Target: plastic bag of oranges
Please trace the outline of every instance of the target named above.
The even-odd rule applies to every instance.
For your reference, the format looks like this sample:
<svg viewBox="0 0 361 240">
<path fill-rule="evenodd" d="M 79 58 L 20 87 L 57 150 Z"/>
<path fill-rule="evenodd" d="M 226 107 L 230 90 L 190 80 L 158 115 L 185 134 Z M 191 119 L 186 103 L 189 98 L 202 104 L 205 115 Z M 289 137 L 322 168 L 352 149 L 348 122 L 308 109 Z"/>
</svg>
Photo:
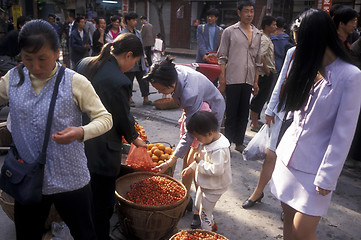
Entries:
<svg viewBox="0 0 361 240">
<path fill-rule="evenodd" d="M 136 169 L 140 170 L 151 171 L 151 169 L 155 167 L 155 165 L 152 160 L 148 153 L 146 148 L 142 147 L 137 147 L 133 144 L 132 144 L 125 163 L 128 165 Z"/>
</svg>

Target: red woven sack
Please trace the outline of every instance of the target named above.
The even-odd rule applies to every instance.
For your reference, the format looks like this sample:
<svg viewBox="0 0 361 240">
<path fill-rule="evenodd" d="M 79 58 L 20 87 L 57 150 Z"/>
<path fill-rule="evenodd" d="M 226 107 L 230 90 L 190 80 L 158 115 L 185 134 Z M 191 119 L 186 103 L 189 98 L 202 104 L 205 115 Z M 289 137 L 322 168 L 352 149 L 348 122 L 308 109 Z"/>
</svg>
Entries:
<svg viewBox="0 0 361 240">
<path fill-rule="evenodd" d="M 151 171 L 151 169 L 155 167 L 155 165 L 152 160 L 148 153 L 146 148 L 142 147 L 137 147 L 133 144 L 131 144 L 131 147 L 129 152 L 125 163 L 135 169 L 143 170 L 147 171 Z"/>
</svg>

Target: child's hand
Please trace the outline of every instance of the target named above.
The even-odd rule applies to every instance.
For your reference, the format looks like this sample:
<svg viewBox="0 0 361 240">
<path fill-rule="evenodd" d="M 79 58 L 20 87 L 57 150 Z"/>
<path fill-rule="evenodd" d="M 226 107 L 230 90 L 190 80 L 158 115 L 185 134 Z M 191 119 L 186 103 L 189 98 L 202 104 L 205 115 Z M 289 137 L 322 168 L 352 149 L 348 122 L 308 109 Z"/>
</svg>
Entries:
<svg viewBox="0 0 361 240">
<path fill-rule="evenodd" d="M 181 174 L 182 174 L 182 177 L 186 177 L 187 176 L 194 171 L 193 170 L 193 169 L 189 167 L 188 167 L 184 169 Z"/>
<path fill-rule="evenodd" d="M 202 159 L 202 157 L 200 153 L 198 152 L 197 151 L 194 155 L 194 158 L 197 163 L 199 163 Z"/>
<path fill-rule="evenodd" d="M 317 193 L 323 196 L 325 196 L 331 192 L 330 190 L 327 190 L 317 186 L 316 189 Z"/>
</svg>

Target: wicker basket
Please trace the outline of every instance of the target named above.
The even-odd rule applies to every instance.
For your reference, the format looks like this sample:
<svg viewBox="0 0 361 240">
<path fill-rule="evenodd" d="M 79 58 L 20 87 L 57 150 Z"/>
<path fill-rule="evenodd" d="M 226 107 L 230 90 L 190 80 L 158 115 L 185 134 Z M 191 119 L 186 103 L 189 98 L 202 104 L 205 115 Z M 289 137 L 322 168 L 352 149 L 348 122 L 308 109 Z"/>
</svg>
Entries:
<svg viewBox="0 0 361 240">
<path fill-rule="evenodd" d="M 173 98 L 163 98 L 154 101 L 153 104 L 158 110 L 162 110 L 173 109 L 179 108 L 179 106 L 174 102 Z"/>
<path fill-rule="evenodd" d="M 9 218 L 13 221 L 14 221 L 14 198 L 9 195 L 1 190 L 0 191 L 0 204 L 3 210 Z M 51 223 L 54 222 L 61 222 L 62 220 L 59 215 L 54 206 L 53 204 L 50 209 L 49 215 L 45 223 L 44 228 L 47 229 L 51 229 Z"/>
<path fill-rule="evenodd" d="M 175 203 L 161 206 L 148 206 L 137 204 L 125 199 L 126 193 L 130 190 L 130 186 L 134 183 L 154 176 L 154 174 L 147 172 L 137 172 L 135 173 L 128 174 L 118 179 L 116 183 L 117 209 L 120 225 L 125 234 L 132 238 L 137 238 L 147 240 L 159 240 L 170 234 L 177 225 L 180 218 L 182 217 L 188 202 L 187 199 L 187 191 L 183 184 L 169 176 L 165 175 L 160 175 L 178 183 L 180 185 L 185 189 L 185 196 L 179 201 Z"/>
<path fill-rule="evenodd" d="M 219 237 L 218 236 L 217 240 L 227 240 L 229 239 L 221 235 L 211 231 L 207 231 L 202 229 L 190 229 L 188 230 L 182 230 L 187 232 L 190 233 L 198 232 L 201 233 L 205 233 L 209 234 L 213 236 L 217 234 Z M 175 240 L 177 235 L 181 233 L 179 232 L 175 234 L 168 240 Z"/>
</svg>

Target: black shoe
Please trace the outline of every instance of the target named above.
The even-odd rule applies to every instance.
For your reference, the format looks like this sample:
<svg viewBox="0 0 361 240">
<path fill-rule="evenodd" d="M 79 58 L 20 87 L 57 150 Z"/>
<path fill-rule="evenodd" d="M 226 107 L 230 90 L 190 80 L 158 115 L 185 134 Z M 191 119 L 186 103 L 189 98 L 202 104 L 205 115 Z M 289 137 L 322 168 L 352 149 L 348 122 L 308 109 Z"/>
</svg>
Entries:
<svg viewBox="0 0 361 240">
<path fill-rule="evenodd" d="M 193 217 L 192 223 L 191 224 L 191 228 L 193 229 L 197 229 L 201 227 L 201 225 L 200 216 L 198 214 L 194 214 Z"/>
<path fill-rule="evenodd" d="M 241 153 L 243 152 L 243 150 L 247 147 L 243 144 L 236 144 L 235 150 Z"/>
<path fill-rule="evenodd" d="M 246 200 L 242 205 L 243 208 L 245 209 L 253 207 L 257 202 L 261 202 L 262 198 L 264 197 L 264 193 L 262 192 L 261 196 L 257 199 L 254 201 L 253 201 L 249 199 Z"/>
<path fill-rule="evenodd" d="M 193 207 L 193 200 L 191 196 L 190 199 L 187 205 L 186 210 L 190 212 L 192 211 Z"/>
</svg>

